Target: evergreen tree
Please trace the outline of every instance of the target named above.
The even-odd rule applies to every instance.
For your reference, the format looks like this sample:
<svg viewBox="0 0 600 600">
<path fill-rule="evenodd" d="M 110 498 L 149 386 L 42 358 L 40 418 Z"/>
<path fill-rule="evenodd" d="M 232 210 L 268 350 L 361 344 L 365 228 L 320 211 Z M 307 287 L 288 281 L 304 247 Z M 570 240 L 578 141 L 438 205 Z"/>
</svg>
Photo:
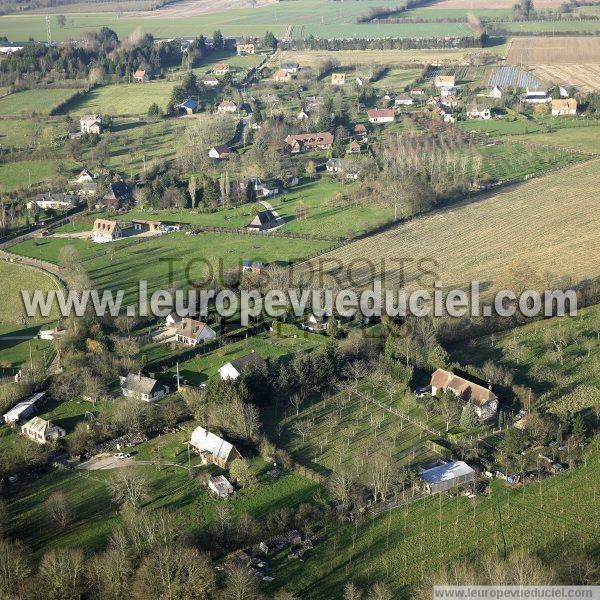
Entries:
<svg viewBox="0 0 600 600">
<path fill-rule="evenodd" d="M 224 46 L 224 41 L 223 36 L 220 30 L 221 29 L 219 29 L 214 32 L 213 37 L 213 46 L 215 50 L 222 50 Z"/>
<path fill-rule="evenodd" d="M 265 47 L 273 48 L 273 49 L 277 48 L 278 41 L 274 35 L 271 31 L 267 31 L 264 36 L 263 41 L 263 43 Z"/>
<path fill-rule="evenodd" d="M 478 418 L 474 408 L 469 401 L 463 408 L 459 422 L 460 426 L 463 430 L 468 431 L 472 429 L 477 426 L 478 422 Z"/>
</svg>

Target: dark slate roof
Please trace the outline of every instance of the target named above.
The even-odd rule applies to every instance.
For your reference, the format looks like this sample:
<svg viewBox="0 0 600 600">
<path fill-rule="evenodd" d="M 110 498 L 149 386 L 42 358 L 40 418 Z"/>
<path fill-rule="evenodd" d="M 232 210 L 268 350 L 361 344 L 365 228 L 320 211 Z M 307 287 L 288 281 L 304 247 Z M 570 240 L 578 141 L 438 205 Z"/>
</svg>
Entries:
<svg viewBox="0 0 600 600">
<path fill-rule="evenodd" d="M 230 362 L 235 369 L 240 373 L 242 373 L 246 367 L 259 366 L 267 365 L 262 358 L 258 353 L 254 352 L 249 354 L 233 360 Z"/>
<path fill-rule="evenodd" d="M 157 380 L 136 374 L 129 373 L 123 382 L 122 387 L 136 393 L 145 394 L 151 394 L 157 384 Z"/>
<path fill-rule="evenodd" d="M 129 199 L 131 196 L 131 191 L 128 185 L 122 181 L 118 181 L 120 182 L 111 183 L 109 193 L 104 197 L 109 198 L 113 198 L 119 201 Z"/>
</svg>

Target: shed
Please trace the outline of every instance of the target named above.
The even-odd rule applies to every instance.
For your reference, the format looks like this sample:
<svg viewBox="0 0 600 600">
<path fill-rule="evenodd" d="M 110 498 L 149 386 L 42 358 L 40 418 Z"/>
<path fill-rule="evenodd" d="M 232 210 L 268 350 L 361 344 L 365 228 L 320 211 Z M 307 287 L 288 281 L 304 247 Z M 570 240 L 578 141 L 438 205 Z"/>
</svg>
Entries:
<svg viewBox="0 0 600 600">
<path fill-rule="evenodd" d="M 8 424 L 15 423 L 22 419 L 28 418 L 34 414 L 38 405 L 42 403 L 45 396 L 45 392 L 40 392 L 21 402 L 20 402 L 3 415 L 3 421 Z"/>
<path fill-rule="evenodd" d="M 475 479 L 475 472 L 469 465 L 462 461 L 457 461 L 448 463 L 426 470 L 421 473 L 421 477 L 425 482 L 428 489 L 429 493 L 433 494 L 443 492 L 459 485 L 471 482 Z"/>
</svg>

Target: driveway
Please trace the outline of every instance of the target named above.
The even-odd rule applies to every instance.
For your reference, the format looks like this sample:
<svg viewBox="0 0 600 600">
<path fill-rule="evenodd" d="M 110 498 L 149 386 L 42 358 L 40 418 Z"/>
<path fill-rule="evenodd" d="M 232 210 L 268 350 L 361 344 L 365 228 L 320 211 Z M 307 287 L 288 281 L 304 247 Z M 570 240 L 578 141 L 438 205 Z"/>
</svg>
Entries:
<svg viewBox="0 0 600 600">
<path fill-rule="evenodd" d="M 118 468 L 122 468 L 130 465 L 134 462 L 132 458 L 126 459 L 117 459 L 114 455 L 105 453 L 97 455 L 86 461 L 78 464 L 75 468 L 75 470 L 84 470 L 88 471 L 103 470 L 108 470 Z"/>
</svg>

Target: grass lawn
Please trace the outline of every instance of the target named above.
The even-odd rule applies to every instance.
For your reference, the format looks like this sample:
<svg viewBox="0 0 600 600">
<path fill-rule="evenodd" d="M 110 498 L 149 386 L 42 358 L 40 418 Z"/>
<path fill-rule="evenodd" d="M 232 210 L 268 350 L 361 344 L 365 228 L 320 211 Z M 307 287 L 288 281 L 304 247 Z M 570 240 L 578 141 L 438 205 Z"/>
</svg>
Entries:
<svg viewBox="0 0 600 600">
<path fill-rule="evenodd" d="M 63 470 L 46 475 L 36 480 L 22 480 L 8 489 L 8 498 L 11 530 L 32 547 L 37 557 L 47 548 L 66 547 L 99 550 L 103 549 L 110 534 L 122 521 L 117 508 L 111 500 L 106 482 L 114 473 L 110 471 L 78 472 Z M 195 478 L 190 479 L 186 468 L 148 465 L 139 465 L 131 467 L 146 477 L 150 485 L 150 498 L 144 507 L 148 509 L 169 508 L 180 514 L 183 529 L 193 534 L 200 527 L 211 523 L 215 515 L 215 508 L 219 501 L 211 497 Z M 311 501 L 322 488 L 313 482 L 292 473 L 273 479 L 263 474 L 267 467 L 261 459 L 255 459 L 252 464 L 259 477 L 257 488 L 241 490 L 231 500 L 234 518 L 248 512 L 256 518 L 261 518 L 275 510 Z M 56 490 L 64 493 L 75 517 L 63 532 L 48 526 L 43 503 Z"/>
<path fill-rule="evenodd" d="M 264 359 L 287 362 L 292 358 L 294 354 L 302 350 L 311 350 L 327 341 L 327 337 L 316 334 L 306 333 L 295 327 L 284 325 L 280 333 L 273 332 L 250 337 L 246 340 L 229 343 L 211 352 L 204 354 L 199 353 L 192 359 L 179 364 L 179 372 L 184 381 L 193 385 L 198 385 L 213 377 L 218 376 L 218 369 L 226 363 L 230 361 L 255 351 Z M 167 377 L 175 376 L 176 370 L 174 366 L 167 371 Z"/>
<path fill-rule="evenodd" d="M 27 370 L 30 365 L 30 355 L 34 365 L 39 364 L 49 365 L 55 354 L 54 348 L 52 342 L 48 340 L 33 339 L 30 341 L 13 341 L 4 339 L 0 335 L 0 375 L 11 375 L 15 373 L 20 369 Z M 26 330 L 18 330 L 9 334 L 17 336 L 26 333 Z"/>
<path fill-rule="evenodd" d="M 95 415 L 102 409 L 109 407 L 114 401 L 108 400 L 95 403 L 90 402 L 79 399 L 70 399 L 59 402 L 52 400 L 45 405 L 43 411 L 38 415 L 43 418 L 51 421 L 55 424 L 64 428 L 67 432 L 66 439 L 72 434 L 77 423 L 84 420 L 86 413 L 90 413 Z"/>
<path fill-rule="evenodd" d="M 151 104 L 155 102 L 162 108 L 166 107 L 175 83 L 171 81 L 158 80 L 140 84 L 136 83 L 107 85 L 99 87 L 91 91 L 69 107 L 69 112 L 77 114 L 100 113 L 111 115 L 135 115 L 146 114 Z"/>
<path fill-rule="evenodd" d="M 0 116 L 14 116 L 23 114 L 30 115 L 34 113 L 41 114 L 48 114 L 51 109 L 74 94 L 77 89 L 67 89 L 51 88 L 49 89 L 32 89 L 14 93 L 0 99 Z"/>
<path fill-rule="evenodd" d="M 600 364 L 600 339 L 597 334 L 600 330 L 600 304 L 589 308 L 582 309 L 576 317 L 559 317 L 529 324 L 500 335 L 479 338 L 469 343 L 449 348 L 452 359 L 463 365 L 471 364 L 480 367 L 489 360 L 513 373 L 516 382 L 532 389 L 538 398 L 537 402 L 552 412 L 560 413 L 600 407 L 600 380 L 598 368 Z M 552 339 L 562 339 L 568 342 L 561 355 L 553 350 Z"/>
<path fill-rule="evenodd" d="M 374 204 L 362 205 L 344 204 L 334 198 L 354 184 L 344 184 L 334 178 L 324 177 L 317 180 L 309 181 L 291 189 L 285 194 L 266 199 L 287 223 L 280 231 L 335 238 L 355 235 L 386 223 L 392 219 L 393 211 L 389 206 Z M 139 218 L 170 221 L 197 225 L 242 228 L 252 221 L 256 213 L 256 204 L 248 204 L 212 212 L 193 212 L 189 210 L 141 210 L 137 209 L 115 216 L 119 219 L 128 220 Z M 295 211 L 301 202 L 306 208 L 306 216 L 298 218 Z"/>
<path fill-rule="evenodd" d="M 566 555 L 579 552 L 593 553 L 598 536 L 597 503 L 594 492 L 600 472 L 598 448 L 596 444 L 586 463 L 576 470 L 511 490 L 500 482 L 494 482 L 490 495 L 470 500 L 463 496 L 438 495 L 383 514 L 375 518 L 367 517 L 354 524 L 336 522 L 327 527 L 326 532 L 304 563 L 288 560 L 283 556 L 271 564 L 275 580 L 268 591 L 283 587 L 297 596 L 308 599 L 342 598 L 344 585 L 350 580 L 364 590 L 378 580 L 391 584 L 394 598 L 408 599 L 416 597 L 406 586 L 416 584 L 428 573 L 452 562 L 465 562 L 495 552 L 501 554 L 522 548 L 532 553 L 539 553 L 542 559 L 558 565 Z"/>
<path fill-rule="evenodd" d="M 52 289 L 61 289 L 61 285 L 56 278 L 45 272 L 29 266 L 1 261 L 0 266 L 0 280 L 3 284 L 3 292 L 0 296 L 0 323 L 4 323 L 23 327 L 23 318 L 25 314 L 21 293 L 21 289 L 28 289 L 32 294 L 34 290 L 46 291 Z M 58 312 L 51 314 L 49 318 L 45 318 L 38 315 L 38 318 L 27 318 L 26 325 L 32 326 L 47 322 L 57 318 Z"/>
<path fill-rule="evenodd" d="M 63 247 L 69 245 L 74 246 L 83 260 L 97 255 L 104 255 L 112 249 L 119 249 L 131 243 L 131 239 L 124 238 L 108 245 L 94 243 L 88 240 L 48 236 L 44 238 L 29 238 L 10 247 L 10 251 L 16 254 L 36 259 L 40 259 L 57 264 L 60 262 L 60 252 Z M 80 231 L 88 229 L 87 224 L 83 226 L 74 226 L 75 231 Z M 105 260 L 110 261 L 110 257 Z"/>
<path fill-rule="evenodd" d="M 62 167 L 69 168 L 75 168 L 76 164 L 69 159 L 60 161 L 53 159 L 34 159 L 32 160 L 25 160 L 0 164 L 0 191 L 8 192 L 20 187 L 24 188 L 51 179 L 56 176 L 57 169 Z"/>
<path fill-rule="evenodd" d="M 373 83 L 373 87 L 383 90 L 398 91 L 413 83 L 416 78 L 420 76 L 422 69 L 397 69 L 391 68 L 382 78 Z"/>
<path fill-rule="evenodd" d="M 0 119 L 0 145 L 4 148 L 14 147 L 15 148 L 21 148 L 44 145 L 51 141 L 52 137 L 57 135 L 66 134 L 66 126 L 64 122 L 56 120 L 52 121 L 45 120 L 40 122 L 29 119 L 23 119 L 12 118 L 8 119 Z"/>
<path fill-rule="evenodd" d="M 600 125 L 591 125 L 587 127 L 562 128 L 556 131 L 549 133 L 544 133 L 534 134 L 526 136 L 525 140 L 543 144 L 564 148 L 574 149 L 582 152 L 593 153 L 595 154 L 600 153 Z"/>
<path fill-rule="evenodd" d="M 110 142 L 108 148 L 109 156 L 106 162 L 106 167 L 129 173 L 133 175 L 139 173 L 154 159 L 164 159 L 173 158 L 181 142 L 182 134 L 187 124 L 184 119 L 169 119 L 152 122 L 140 119 L 115 119 L 111 128 Z"/>
<path fill-rule="evenodd" d="M 198 67 L 194 68 L 195 72 L 204 74 L 212 71 L 217 63 L 226 63 L 234 70 L 241 70 L 258 65 L 264 58 L 261 54 L 245 55 L 237 55 L 235 52 L 225 51 L 210 53 L 201 63 Z"/>
<path fill-rule="evenodd" d="M 542 131 L 542 127 L 532 119 L 518 118 L 514 120 L 508 120 L 507 119 L 482 121 L 478 120 L 459 121 L 458 125 L 467 131 L 479 131 L 487 133 L 491 136 L 518 135 Z"/>
<path fill-rule="evenodd" d="M 304 0 L 300 3 L 282 3 L 278 5 L 269 4 L 263 7 L 235 9 L 226 11 L 175 17 L 158 13 L 148 13 L 148 17 L 137 14 L 117 13 L 87 14 L 79 12 L 68 13 L 68 22 L 64 28 L 52 27 L 52 35 L 55 40 L 76 38 L 91 27 L 99 28 L 103 26 L 111 28 L 122 38 L 138 27 L 155 36 L 165 38 L 203 34 L 212 35 L 215 29 L 221 28 L 224 36 L 236 36 L 261 37 L 270 29 L 280 40 L 289 24 L 294 25 L 294 35 L 299 38 L 312 34 L 322 37 L 417 37 L 471 35 L 471 29 L 464 23 L 447 23 L 439 22 L 399 24 L 356 24 L 356 18 L 371 8 L 380 6 L 380 0 L 366 0 L 341 6 L 321 0 Z M 44 15 L 12 15 L 0 18 L 0 35 L 7 35 L 12 39 L 26 39 L 30 36 L 42 41 L 46 36 Z"/>
<path fill-rule="evenodd" d="M 540 146 L 532 146 L 510 141 L 500 141 L 491 146 L 486 146 L 478 150 L 483 159 L 482 172 L 497 181 L 506 181 L 566 166 L 583 160 L 587 156 L 577 153 L 564 151 L 559 148 Z"/>
<path fill-rule="evenodd" d="M 346 391 L 321 399 L 303 409 L 297 416 L 291 406 L 276 407 L 264 413 L 267 428 L 276 441 L 292 454 L 297 461 L 325 474 L 336 472 L 348 474 L 367 485 L 371 484 L 374 464 L 382 460 L 391 459 L 398 468 L 430 464 L 440 457 L 425 445 L 430 435 L 415 424 L 403 422 L 400 418 L 374 404 Z M 375 394 L 381 402 L 403 412 L 437 430 L 445 428 L 439 419 L 428 420 L 412 396 L 399 392 L 390 395 L 389 391 L 375 387 Z M 304 439 L 295 429 L 297 423 L 308 421 L 314 424 Z M 365 395 L 370 395 L 372 386 L 365 384 L 363 390 Z"/>
<path fill-rule="evenodd" d="M 498 23 L 498 28 L 503 31 L 525 33 L 529 32 L 537 34 L 542 33 L 555 34 L 559 33 L 584 32 L 590 34 L 597 34 L 600 30 L 600 25 L 594 20 L 573 21 L 567 20 L 559 20 L 555 21 L 528 21 L 504 22 Z M 493 32 L 493 23 L 492 25 L 492 34 Z"/>
<path fill-rule="evenodd" d="M 266 235 L 219 234 L 209 233 L 189 236 L 182 233 L 176 233 L 150 239 L 141 243 L 121 247 L 112 255 L 98 255 L 84 263 L 97 289 L 123 289 L 125 293 L 125 302 L 136 300 L 140 280 L 147 280 L 149 292 L 159 289 L 168 289 L 170 282 L 170 264 L 172 264 L 172 280 L 188 288 L 193 282 L 204 281 L 209 272 L 209 264 L 213 266 L 213 273 L 219 273 L 218 269 L 239 268 L 242 259 L 248 258 L 268 262 L 281 261 L 294 263 L 308 256 L 331 248 L 333 243 L 270 237 Z"/>
</svg>

